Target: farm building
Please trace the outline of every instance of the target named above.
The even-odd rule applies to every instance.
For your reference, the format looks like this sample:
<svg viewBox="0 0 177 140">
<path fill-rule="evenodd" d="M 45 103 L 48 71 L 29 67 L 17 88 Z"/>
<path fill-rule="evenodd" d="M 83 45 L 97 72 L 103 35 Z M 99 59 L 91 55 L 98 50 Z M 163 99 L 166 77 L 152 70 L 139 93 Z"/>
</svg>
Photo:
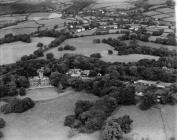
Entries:
<svg viewBox="0 0 177 140">
<path fill-rule="evenodd" d="M 88 77 L 90 73 L 90 70 L 86 70 L 76 69 L 70 69 L 66 74 L 71 76 L 72 77 Z"/>
</svg>

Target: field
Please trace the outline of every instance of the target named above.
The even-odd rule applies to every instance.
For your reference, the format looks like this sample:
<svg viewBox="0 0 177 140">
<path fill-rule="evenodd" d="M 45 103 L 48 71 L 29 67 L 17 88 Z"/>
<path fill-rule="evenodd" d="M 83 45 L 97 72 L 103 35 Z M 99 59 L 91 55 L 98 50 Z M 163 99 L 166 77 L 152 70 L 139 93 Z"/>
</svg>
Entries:
<svg viewBox="0 0 177 140">
<path fill-rule="evenodd" d="M 20 15 L 16 16 L 0 16 L 0 26 L 7 24 L 14 23 L 18 21 L 22 21 L 25 20 L 26 16 L 24 15 Z"/>
<path fill-rule="evenodd" d="M 12 29 L 0 29 L 0 38 L 4 37 L 4 35 L 11 33 L 14 35 L 25 34 L 31 34 L 33 32 L 37 31 L 37 28 L 16 28 Z"/>
<path fill-rule="evenodd" d="M 0 65 L 4 64 L 8 64 L 13 63 L 20 59 L 23 55 L 27 55 L 32 54 L 35 50 L 39 49 L 36 46 L 38 42 L 40 42 L 46 45 L 50 43 L 50 42 L 55 39 L 54 38 L 46 37 L 39 38 L 35 37 L 36 38 L 32 38 L 32 43 L 17 42 L 5 44 L 1 45 L 0 48 L 1 52 Z"/>
<path fill-rule="evenodd" d="M 150 138 L 147 140 L 166 140 L 166 136 L 168 138 L 177 136 L 175 132 L 177 127 L 177 124 L 175 118 L 177 114 L 177 106 L 161 106 L 162 113 L 159 108 L 151 108 L 150 110 L 146 111 L 142 111 L 135 106 L 131 106 L 127 107 L 124 106 L 119 109 L 121 110 L 115 111 L 114 117 L 120 117 L 124 115 L 130 115 L 134 122 L 133 123 L 133 128 L 131 133 L 126 136 L 129 137 L 133 137 L 137 140 L 143 140 L 140 138 Z"/>
<path fill-rule="evenodd" d="M 92 36 L 77 38 L 73 39 L 69 39 L 64 42 L 61 46 L 67 45 L 68 44 L 76 47 L 76 50 L 74 51 L 58 51 L 58 48 L 54 48 L 46 52 L 47 53 L 51 52 L 52 53 L 53 53 L 56 58 L 58 58 L 62 56 L 66 53 L 70 53 L 81 54 L 87 56 L 89 56 L 94 53 L 100 53 L 102 56 L 101 60 L 103 60 L 107 62 L 126 62 L 124 63 L 131 62 L 135 62 L 141 59 L 146 59 L 144 58 L 151 59 L 156 59 L 160 58 L 158 57 L 147 55 L 136 54 L 119 56 L 117 55 L 117 51 L 115 51 L 114 52 L 113 47 L 109 46 L 110 45 L 99 43 L 101 44 L 95 44 L 93 43 L 93 39 L 106 39 L 110 37 L 115 38 L 116 38 L 119 36 L 121 36 L 121 34 L 112 34 L 108 35 L 104 35 Z M 113 55 L 108 55 L 108 49 L 113 50 Z"/>
<path fill-rule="evenodd" d="M 167 1 L 165 0 L 148 0 L 148 3 L 154 5 L 158 5 L 163 4 Z"/>
<path fill-rule="evenodd" d="M 138 44 L 142 46 L 146 46 L 158 48 L 162 48 L 160 47 L 166 48 L 170 50 L 176 50 L 176 46 L 166 45 L 155 43 L 151 42 L 147 42 L 139 41 L 138 39 Z M 128 44 L 129 44 L 129 40 L 125 40 L 127 41 L 123 41 L 126 42 Z"/>
<path fill-rule="evenodd" d="M 7 123 L 7 124 L 4 130 L 3 130 L 5 137 L 5 138 L 1 140 L 39 140 L 39 137 L 41 140 L 99 140 L 99 132 L 87 135 L 85 134 L 80 134 L 70 139 L 68 137 L 68 136 L 70 129 L 69 127 L 64 127 L 63 125 L 65 116 L 73 114 L 75 102 L 79 100 L 95 100 L 98 98 L 90 94 L 87 94 L 83 92 L 76 92 L 72 90 L 68 90 L 65 92 L 70 92 L 70 94 L 56 98 L 52 100 L 47 101 L 37 102 L 34 108 L 22 114 L 14 114 L 4 115 L 0 114 L 0 117 L 3 117 Z"/>
<path fill-rule="evenodd" d="M 127 0 L 97 0 L 93 7 L 91 7 L 96 9 L 97 8 L 101 8 L 105 7 L 110 9 L 111 8 L 116 8 L 127 9 L 135 7 L 134 6 L 132 2 L 136 1 L 135 0 L 131 0 L 131 2 L 130 2 Z"/>
<path fill-rule="evenodd" d="M 53 19 L 39 20 L 38 19 L 37 23 L 42 25 L 44 26 L 40 29 L 45 29 L 46 28 L 50 29 L 54 27 L 56 25 L 60 26 L 58 27 L 63 27 L 64 26 L 64 22 L 73 22 L 71 20 L 67 20 L 59 18 L 55 18 Z"/>
</svg>

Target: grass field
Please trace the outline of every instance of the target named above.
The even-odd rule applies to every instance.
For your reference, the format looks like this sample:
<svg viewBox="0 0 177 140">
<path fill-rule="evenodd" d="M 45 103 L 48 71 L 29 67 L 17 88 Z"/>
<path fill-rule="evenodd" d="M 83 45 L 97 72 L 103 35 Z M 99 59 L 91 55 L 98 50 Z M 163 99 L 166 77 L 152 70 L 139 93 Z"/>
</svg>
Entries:
<svg viewBox="0 0 177 140">
<path fill-rule="evenodd" d="M 139 41 L 138 39 L 138 44 L 142 46 L 147 46 L 152 47 L 159 48 L 163 47 L 166 48 L 170 50 L 177 50 L 176 47 L 177 46 L 165 45 L 151 42 L 147 42 Z M 129 40 L 125 40 L 127 41 L 123 41 L 126 42 L 128 44 L 129 44 Z"/>
<path fill-rule="evenodd" d="M 117 118 L 118 117 L 120 117 L 124 115 L 130 115 L 134 122 L 133 123 L 132 132 L 126 136 L 129 137 L 134 137 L 135 139 L 136 140 L 143 140 L 140 138 L 150 138 L 147 140 L 166 140 L 166 138 L 175 137 L 176 133 L 177 124 L 175 119 L 177 115 L 177 106 L 165 106 L 160 108 L 165 112 L 161 114 L 160 109 L 155 108 L 151 108 L 151 109 L 146 111 L 142 111 L 135 106 L 123 106 L 125 107 L 121 107 L 120 110 L 116 111 L 115 112 L 113 116 Z"/>
<path fill-rule="evenodd" d="M 35 37 L 37 38 L 32 38 L 32 43 L 17 42 L 5 44 L 1 45 L 0 48 L 1 55 L 0 56 L 1 56 L 0 61 L 0 65 L 4 64 L 8 64 L 13 63 L 20 59 L 23 55 L 27 55 L 32 54 L 35 50 L 39 49 L 36 46 L 38 42 L 40 42 L 46 45 L 50 43 L 50 42 L 55 39 L 54 38 L 46 37 L 39 38 Z"/>
<path fill-rule="evenodd" d="M 152 56 L 148 55 L 134 54 L 128 55 L 118 56 L 117 51 L 115 51 L 114 52 L 113 47 L 109 46 L 110 45 L 99 43 L 101 44 L 95 44 L 93 43 L 93 39 L 101 39 L 106 38 L 106 39 L 110 37 L 115 38 L 116 38 L 119 36 L 121 36 L 121 34 L 112 34 L 108 35 L 104 35 L 92 36 L 77 38 L 73 39 L 69 39 L 64 42 L 61 46 L 68 45 L 66 44 L 72 45 L 76 47 L 76 50 L 74 51 L 58 51 L 58 48 L 54 48 L 46 52 L 45 53 L 45 54 L 50 52 L 53 53 L 56 58 L 58 58 L 62 56 L 66 53 L 70 53 L 81 54 L 87 56 L 89 56 L 94 53 L 100 53 L 102 56 L 101 60 L 103 60 L 107 62 L 126 62 L 124 63 L 131 62 L 135 62 L 141 59 L 158 59 L 159 57 Z M 113 50 L 113 55 L 108 55 L 108 49 Z"/>
<path fill-rule="evenodd" d="M 48 101 L 37 102 L 34 108 L 22 114 L 14 114 L 4 115 L 0 114 L 0 117 L 3 117 L 7 123 L 7 124 L 4 130 L 3 130 L 5 137 L 5 138 L 1 140 L 40 140 L 38 139 L 45 140 L 98 140 L 99 134 L 98 132 L 88 135 L 84 134 L 80 134 L 70 139 L 68 138 L 68 134 L 70 130 L 70 128 L 63 125 L 65 116 L 73 114 L 75 102 L 79 100 L 95 100 L 98 98 L 90 94 L 87 94 L 83 92 L 76 92 L 72 90 L 70 90 L 65 92 L 70 92 L 70 94 Z"/>
<path fill-rule="evenodd" d="M 130 0 L 132 1 L 130 2 L 131 1 L 125 0 L 97 0 L 93 7 L 91 7 L 96 9 L 97 8 L 101 8 L 105 7 L 110 8 L 114 8 L 127 9 L 135 7 L 134 6 L 131 2 L 133 2 L 136 0 Z"/>
<path fill-rule="evenodd" d="M 36 28 L 40 26 L 33 21 L 25 21 L 25 22 L 17 24 L 18 25 L 10 26 L 3 29 L 9 29 L 22 28 Z"/>
<path fill-rule="evenodd" d="M 36 29 L 38 28 L 16 28 L 12 29 L 0 29 L 0 38 L 4 37 L 4 35 L 11 33 L 14 35 L 25 34 L 30 34 L 38 30 Z"/>
<path fill-rule="evenodd" d="M 64 22 L 67 22 L 65 23 L 73 21 L 71 20 L 67 20 L 59 18 L 55 18 L 53 19 L 39 20 L 36 22 L 45 26 L 41 28 L 50 28 L 48 29 L 55 27 L 53 26 L 58 25 L 60 27 L 64 26 Z"/>
</svg>

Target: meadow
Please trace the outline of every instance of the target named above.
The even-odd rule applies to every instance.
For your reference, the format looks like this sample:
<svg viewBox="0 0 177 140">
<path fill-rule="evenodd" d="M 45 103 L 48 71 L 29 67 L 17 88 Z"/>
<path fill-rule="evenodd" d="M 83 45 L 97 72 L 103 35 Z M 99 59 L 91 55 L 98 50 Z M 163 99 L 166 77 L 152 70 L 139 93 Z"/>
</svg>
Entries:
<svg viewBox="0 0 177 140">
<path fill-rule="evenodd" d="M 64 126 L 64 122 L 65 116 L 69 115 L 74 113 L 74 107 L 75 103 L 79 100 L 88 100 L 93 101 L 97 99 L 97 97 L 90 94 L 87 94 L 83 92 L 76 92 L 71 89 L 67 89 L 69 90 L 64 91 L 70 93 L 60 97 L 56 98 L 52 100 L 37 102 L 34 108 L 22 114 L 14 114 L 4 115 L 0 114 L 0 117 L 3 117 L 7 123 L 6 127 L 3 131 L 5 137 L 1 140 L 39 140 L 39 138 L 43 140 L 95 140 L 99 140 L 99 132 L 98 132 L 91 134 L 85 135 L 87 134 L 80 134 L 71 138 L 68 137 L 68 136 L 70 132 L 70 128 Z"/>
<path fill-rule="evenodd" d="M 22 56 L 32 54 L 35 50 L 39 49 L 36 46 L 38 42 L 40 42 L 46 45 L 48 45 L 53 39 L 54 41 L 54 38 L 46 37 L 39 38 L 35 37 L 36 38 L 32 38 L 32 42 L 31 43 L 17 42 L 12 43 L 4 44 L 0 46 L 0 50 L 1 56 L 0 61 L 0 65 L 5 64 L 15 63 L 18 59 L 19 60 Z"/>
<path fill-rule="evenodd" d="M 134 6 L 132 2 L 136 1 L 135 0 L 131 0 L 131 2 L 127 0 L 97 0 L 93 7 L 91 7 L 96 9 L 97 8 L 104 8 L 102 7 L 111 8 L 116 8 L 127 9 L 135 7 Z"/>
<path fill-rule="evenodd" d="M 123 106 L 125 107 L 121 107 L 119 110 L 115 111 L 113 117 L 120 117 L 124 115 L 128 115 L 133 119 L 133 123 L 132 132 L 125 136 L 129 138 L 134 137 L 134 139 L 138 140 L 142 140 L 142 138 L 150 138 L 147 140 L 166 140 L 166 136 L 169 140 L 170 137 L 176 137 L 177 139 L 177 136 L 175 132 L 177 125 L 175 118 L 176 116 L 177 106 L 160 106 L 156 108 L 152 108 L 146 111 L 142 111 L 136 106 Z M 161 110 L 157 108 L 162 108 L 160 109 L 164 111 L 161 114 Z"/>
<path fill-rule="evenodd" d="M 135 62 L 140 60 L 141 59 L 156 59 L 160 58 L 158 57 L 147 55 L 136 54 L 126 55 L 119 56 L 117 51 L 114 50 L 113 47 L 109 46 L 110 45 L 104 44 L 103 43 L 97 44 L 93 43 L 93 40 L 96 39 L 101 39 L 101 40 L 105 38 L 106 39 L 110 37 L 115 38 L 116 38 L 122 35 L 120 34 L 112 34 L 108 35 L 102 35 L 83 37 L 73 39 L 69 39 L 64 42 L 59 46 L 62 47 L 66 45 L 71 45 L 76 47 L 76 50 L 74 51 L 58 51 L 58 48 L 54 48 L 47 51 L 45 54 L 49 53 L 53 53 L 56 59 L 57 58 L 62 57 L 65 53 L 69 53 L 80 54 L 87 56 L 89 56 L 94 53 L 100 53 L 102 56 L 101 60 L 103 60 L 107 62 L 124 62 L 126 63 L 131 62 Z M 111 55 L 108 54 L 108 50 L 112 50 L 113 52 L 113 54 Z"/>
<path fill-rule="evenodd" d="M 162 48 L 160 47 L 166 48 L 170 50 L 176 50 L 176 46 L 169 45 L 165 45 L 151 42 L 147 42 L 139 41 L 138 39 L 138 44 L 142 46 L 146 46 L 158 48 Z M 129 44 L 130 40 L 127 40 L 123 42 L 125 42 L 125 43 Z"/>
</svg>

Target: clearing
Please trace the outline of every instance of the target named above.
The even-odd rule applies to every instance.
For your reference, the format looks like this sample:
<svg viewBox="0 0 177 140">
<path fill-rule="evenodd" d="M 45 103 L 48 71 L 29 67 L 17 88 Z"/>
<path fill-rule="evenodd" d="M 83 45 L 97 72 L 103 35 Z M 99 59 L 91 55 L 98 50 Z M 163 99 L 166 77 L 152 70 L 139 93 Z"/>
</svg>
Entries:
<svg viewBox="0 0 177 140">
<path fill-rule="evenodd" d="M 65 116 L 73 114 L 74 108 L 75 103 L 79 100 L 95 100 L 98 98 L 90 94 L 87 94 L 83 92 L 76 92 L 70 89 L 65 92 L 70 92 L 70 94 L 65 95 L 52 100 L 47 101 L 37 102 L 34 108 L 24 113 L 20 114 L 14 114 L 4 115 L 0 114 L 0 117 L 3 117 L 7 123 L 6 127 L 2 130 L 5 136 L 3 140 L 39 140 L 39 138 L 43 140 L 94 140 L 98 140 L 99 138 L 99 132 L 87 135 L 88 134 L 80 134 L 72 138 L 68 138 L 68 133 L 69 135 L 70 128 L 63 125 L 64 123 Z"/>
<path fill-rule="evenodd" d="M 133 120 L 133 125 L 132 132 L 126 136 L 129 137 L 133 137 L 137 140 L 143 140 L 140 138 L 149 138 L 149 140 L 166 140 L 166 138 L 174 137 L 176 136 L 175 132 L 177 125 L 175 118 L 176 118 L 177 113 L 177 106 L 160 106 L 156 108 L 152 108 L 146 111 L 142 111 L 136 106 L 123 106 L 117 111 L 115 111 L 115 113 L 113 116 L 117 118 L 125 115 L 130 115 L 130 119 L 131 117 Z M 160 109 L 157 109 L 160 107 L 162 111 L 163 109 L 163 113 L 161 113 Z"/>
</svg>

